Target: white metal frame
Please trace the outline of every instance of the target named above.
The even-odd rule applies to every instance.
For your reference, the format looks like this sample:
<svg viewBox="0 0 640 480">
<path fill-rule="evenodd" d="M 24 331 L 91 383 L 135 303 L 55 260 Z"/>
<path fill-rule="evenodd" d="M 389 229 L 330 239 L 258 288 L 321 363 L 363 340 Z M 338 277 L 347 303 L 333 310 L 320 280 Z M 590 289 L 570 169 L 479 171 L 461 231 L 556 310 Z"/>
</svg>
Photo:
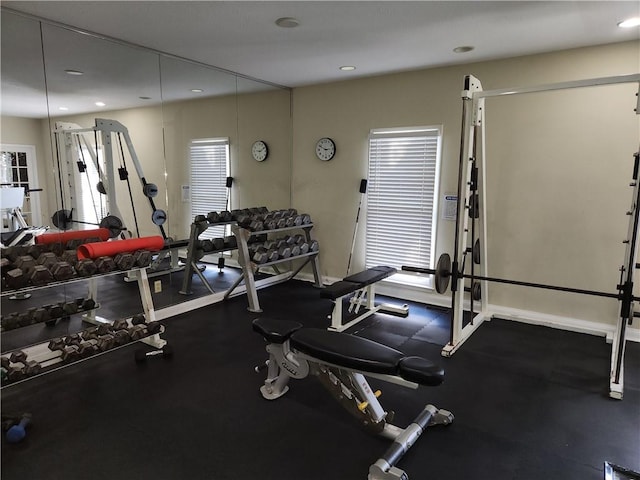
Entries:
<svg viewBox="0 0 640 480">
<path fill-rule="evenodd" d="M 488 282 L 482 281 L 482 294 L 480 310 L 467 325 L 463 325 L 464 315 L 464 278 L 457 275 L 463 262 L 469 240 L 469 200 L 472 193 L 470 187 L 471 165 L 475 158 L 475 145 L 479 138 L 482 150 L 478 176 L 479 212 L 481 256 L 480 276 L 488 276 L 487 250 L 486 209 L 486 163 L 484 114 L 485 110 L 484 99 L 493 97 L 626 83 L 638 83 L 640 89 L 640 74 L 627 75 L 589 79 L 526 87 L 500 89 L 483 91 L 479 80 L 470 75 L 465 78 L 465 86 L 462 92 L 463 106 L 461 140 L 458 181 L 458 200 L 455 247 L 452 263 L 453 278 L 452 283 L 452 298 L 451 337 L 449 343 L 441 351 L 442 356 L 451 356 L 473 333 L 485 320 L 489 320 L 495 314 L 488 307 Z M 610 397 L 621 400 L 623 392 L 623 370 L 626 328 L 631 319 L 625 317 L 624 306 L 620 300 L 621 311 L 613 339 L 611 361 L 610 384 Z M 635 214 L 630 218 L 627 247 L 623 268 L 626 281 L 632 283 L 638 248 L 632 248 L 639 233 L 638 216 L 638 205 L 640 205 L 640 180 L 635 177 L 631 213 Z M 635 112 L 640 115 L 640 90 Z M 634 308 L 628 308 L 632 315 Z"/>
<path fill-rule="evenodd" d="M 87 149 L 97 169 L 105 179 L 101 178 L 105 183 L 105 187 L 109 214 L 122 219 L 117 197 L 112 138 L 112 134 L 122 134 L 130 157 L 142 186 L 144 188 L 147 183 L 140 163 L 127 128 L 121 123 L 115 120 L 95 118 L 95 126 L 88 128 L 81 128 L 74 124 L 58 122 L 53 132 L 57 138 L 62 137 L 63 141 L 58 143 L 58 148 L 63 147 L 64 164 L 59 165 L 61 176 L 66 176 L 68 192 L 61 192 L 62 199 L 68 200 L 70 209 L 77 209 L 74 182 L 74 169 L 75 163 L 72 157 L 74 149 L 73 135 L 79 135 L 89 148 L 89 143 L 81 134 L 92 132 L 99 132 L 104 152 L 104 168 L 101 172 L 96 151 L 92 148 Z M 153 199 L 149 197 L 152 210 L 156 210 Z M 163 227 L 159 225 L 160 230 L 164 238 L 166 237 Z"/>
</svg>

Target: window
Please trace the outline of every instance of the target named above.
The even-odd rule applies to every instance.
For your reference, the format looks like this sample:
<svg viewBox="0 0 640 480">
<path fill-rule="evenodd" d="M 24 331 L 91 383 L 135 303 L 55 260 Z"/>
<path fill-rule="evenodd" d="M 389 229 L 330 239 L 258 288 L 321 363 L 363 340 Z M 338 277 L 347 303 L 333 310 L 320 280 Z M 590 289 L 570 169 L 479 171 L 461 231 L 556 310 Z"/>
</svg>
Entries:
<svg viewBox="0 0 640 480">
<path fill-rule="evenodd" d="M 28 145 L 12 145 L 4 144 L 0 146 L 0 182 L 3 186 L 20 187 L 24 187 L 25 191 L 24 201 L 21 208 L 21 212 L 28 226 L 41 225 L 39 196 L 39 192 L 30 192 L 30 190 L 38 189 L 38 184 L 35 167 L 36 163 L 35 147 Z M 3 218 L 2 229 L 14 230 L 20 227 L 19 225 L 10 225 L 7 220 Z"/>
<path fill-rule="evenodd" d="M 229 175 L 229 138 L 213 138 L 211 139 L 200 139 L 191 141 L 189 147 L 190 168 L 191 216 L 192 220 L 196 215 L 206 215 L 212 211 L 222 211 L 228 209 L 228 190 L 226 186 L 226 179 Z M 210 239 L 216 237 L 221 237 L 229 233 L 229 227 L 224 225 L 210 228 L 200 235 L 200 239 Z"/>
<path fill-rule="evenodd" d="M 416 127 L 410 128 L 371 130 L 369 138 L 369 160 L 366 229 L 366 247 L 365 262 L 367 268 L 379 265 L 387 265 L 400 269 L 403 264 L 431 268 L 433 264 L 436 221 L 437 217 L 437 197 L 442 131 L 441 127 Z M 421 285 L 427 285 L 428 277 L 407 276 L 401 281 Z"/>
</svg>

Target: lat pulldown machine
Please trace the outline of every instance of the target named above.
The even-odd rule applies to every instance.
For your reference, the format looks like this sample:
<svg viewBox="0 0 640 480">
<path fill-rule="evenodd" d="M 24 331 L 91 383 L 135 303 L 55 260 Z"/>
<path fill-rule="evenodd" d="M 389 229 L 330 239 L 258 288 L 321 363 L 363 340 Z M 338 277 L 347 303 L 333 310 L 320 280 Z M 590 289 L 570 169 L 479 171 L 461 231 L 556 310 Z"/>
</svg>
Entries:
<svg viewBox="0 0 640 480">
<path fill-rule="evenodd" d="M 63 230 L 68 229 L 72 223 L 88 223 L 73 218 L 73 212 L 79 210 L 75 171 L 89 178 L 85 156 L 86 151 L 99 178 L 97 186 L 98 193 L 107 197 L 104 205 L 100 197 L 100 212 L 95 213 L 100 225 L 115 231 L 125 229 L 121 221 L 122 217 L 117 197 L 113 150 L 114 146 L 112 135 L 115 136 L 120 165 L 117 169 L 119 179 L 127 182 L 137 237 L 140 237 L 138 221 L 129 178 L 123 141 L 142 186 L 143 192 L 152 209 L 151 220 L 159 229 L 165 241 L 167 236 L 163 226 L 167 218 L 166 211 L 157 208 L 153 199 L 158 194 L 158 188 L 155 184 L 147 182 L 127 128 L 118 121 L 96 118 L 94 127 L 84 129 L 75 124 L 58 122 L 54 131 L 57 155 L 60 194 L 62 203 L 62 210 L 56 211 L 52 218 L 54 225 Z M 87 133 L 93 133 L 93 145 L 85 138 Z M 93 197 L 93 185 L 89 187 L 95 208 L 96 203 Z M 100 135 L 100 144 L 97 140 Z"/>
</svg>

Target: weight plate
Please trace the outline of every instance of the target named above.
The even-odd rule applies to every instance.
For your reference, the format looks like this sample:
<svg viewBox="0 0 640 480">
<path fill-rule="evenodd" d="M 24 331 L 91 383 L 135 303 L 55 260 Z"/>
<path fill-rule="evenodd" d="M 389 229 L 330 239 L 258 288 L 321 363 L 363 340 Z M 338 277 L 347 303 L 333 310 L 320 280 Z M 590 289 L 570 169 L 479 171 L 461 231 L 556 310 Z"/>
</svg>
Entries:
<svg viewBox="0 0 640 480">
<path fill-rule="evenodd" d="M 124 228 L 121 220 L 117 216 L 113 215 L 110 215 L 103 218 L 99 224 L 100 228 L 107 228 L 110 232 L 110 238 L 114 238 L 118 236 Z"/>
<path fill-rule="evenodd" d="M 166 212 L 161 209 L 157 209 L 153 212 L 152 217 L 152 222 L 157 225 L 159 226 L 164 224 L 167 218 Z"/>
<path fill-rule="evenodd" d="M 471 292 L 471 293 L 473 300 L 478 301 L 481 299 L 481 285 L 479 281 L 474 281 L 472 285 Z"/>
<path fill-rule="evenodd" d="M 435 287 L 437 292 L 441 294 L 446 292 L 449 284 L 449 280 L 451 273 L 451 259 L 448 253 L 443 253 L 438 259 L 436 271 L 435 276 Z"/>
<path fill-rule="evenodd" d="M 72 216 L 72 212 L 66 209 L 62 209 L 55 212 L 51 218 L 52 223 L 60 230 L 65 230 L 69 229 L 71 221 Z"/>
<path fill-rule="evenodd" d="M 152 183 L 146 183 L 143 188 L 144 195 L 150 198 L 156 197 L 158 193 L 158 186 Z"/>
<path fill-rule="evenodd" d="M 106 194 L 106 190 L 103 182 L 101 181 L 99 181 L 96 186 L 97 190 L 100 194 Z"/>
<path fill-rule="evenodd" d="M 476 239 L 476 240 L 473 246 L 472 253 L 473 261 L 476 265 L 481 263 L 480 244 L 479 239 Z"/>
</svg>

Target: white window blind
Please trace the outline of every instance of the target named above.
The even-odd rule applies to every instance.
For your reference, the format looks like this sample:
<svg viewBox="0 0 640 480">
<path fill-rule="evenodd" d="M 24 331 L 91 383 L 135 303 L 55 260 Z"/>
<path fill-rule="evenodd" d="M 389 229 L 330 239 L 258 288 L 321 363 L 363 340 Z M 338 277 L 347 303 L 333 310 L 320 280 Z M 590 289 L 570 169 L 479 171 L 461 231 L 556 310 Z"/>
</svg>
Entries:
<svg viewBox="0 0 640 480">
<path fill-rule="evenodd" d="M 229 138 L 212 138 L 192 140 L 189 145 L 191 197 L 191 219 L 200 214 L 205 215 L 212 211 L 222 211 L 227 209 L 227 194 L 226 179 L 229 174 Z M 200 235 L 200 239 L 210 239 L 216 237 L 222 237 L 228 233 L 224 225 L 210 228 Z"/>
<path fill-rule="evenodd" d="M 441 138 L 441 127 L 420 127 L 415 128 L 372 130 L 369 139 L 369 161 L 366 227 L 366 251 L 365 260 L 367 269 L 380 264 L 400 269 L 403 264 L 430 268 L 433 262 L 437 203 L 437 192 Z"/>
<path fill-rule="evenodd" d="M 80 172 L 80 168 L 77 164 L 72 164 L 69 168 L 73 169 L 75 185 L 80 187 L 75 189 L 76 195 L 76 209 L 71 217 L 75 220 L 88 223 L 73 224 L 73 229 L 89 229 L 96 228 L 94 224 L 99 224 L 102 219 L 108 214 L 108 204 L 106 195 L 102 195 L 97 188 L 100 179 L 94 158 L 97 152 L 89 150 L 87 148 L 78 146 L 78 162 L 83 164 L 84 172 Z M 97 153 L 99 163 L 103 165 L 102 154 L 102 148 L 99 147 Z"/>
</svg>

